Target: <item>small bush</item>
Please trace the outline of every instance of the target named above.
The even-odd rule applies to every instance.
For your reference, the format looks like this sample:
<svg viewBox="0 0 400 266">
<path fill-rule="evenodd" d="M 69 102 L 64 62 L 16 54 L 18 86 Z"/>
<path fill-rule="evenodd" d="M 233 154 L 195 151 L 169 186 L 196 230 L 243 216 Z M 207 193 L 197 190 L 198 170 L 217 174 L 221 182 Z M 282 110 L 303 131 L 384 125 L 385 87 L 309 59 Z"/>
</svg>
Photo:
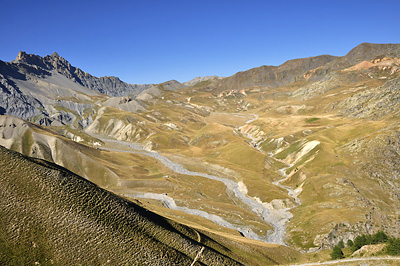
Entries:
<svg viewBox="0 0 400 266">
<path fill-rule="evenodd" d="M 400 238 L 394 238 L 389 240 L 389 243 L 386 250 L 388 255 L 400 255 Z"/>
<path fill-rule="evenodd" d="M 351 251 L 354 252 L 359 249 L 363 246 L 366 245 L 382 243 L 388 243 L 387 247 L 386 248 L 385 253 L 391 255 L 400 255 L 400 239 L 398 238 L 390 238 L 387 234 L 382 231 L 379 231 L 373 235 L 364 235 L 358 236 L 353 240 L 355 241 L 348 240 L 347 244 L 349 248 L 350 247 L 351 247 Z"/>
<path fill-rule="evenodd" d="M 347 246 L 350 247 L 352 247 L 354 244 L 352 240 L 350 238 L 347 242 Z"/>
<path fill-rule="evenodd" d="M 340 259 L 344 258 L 344 255 L 342 250 L 337 244 L 333 249 L 332 253 L 329 255 L 331 255 L 331 259 L 333 260 Z"/>
<path fill-rule="evenodd" d="M 341 249 L 345 247 L 343 240 L 340 240 L 337 245 L 337 247 L 338 245 Z"/>
<path fill-rule="evenodd" d="M 367 244 L 367 239 L 365 235 L 361 235 L 363 236 L 358 236 L 354 239 L 354 243 L 352 247 L 352 250 L 353 252 L 359 249 L 363 246 Z"/>
<path fill-rule="evenodd" d="M 372 236 L 372 243 L 374 244 L 381 243 L 385 243 L 387 242 L 389 238 L 388 237 L 384 232 L 380 231 L 378 232 Z"/>
<path fill-rule="evenodd" d="M 307 118 L 306 123 L 309 123 L 319 120 L 320 118 L 315 117 L 313 118 L 308 119 Z"/>
</svg>

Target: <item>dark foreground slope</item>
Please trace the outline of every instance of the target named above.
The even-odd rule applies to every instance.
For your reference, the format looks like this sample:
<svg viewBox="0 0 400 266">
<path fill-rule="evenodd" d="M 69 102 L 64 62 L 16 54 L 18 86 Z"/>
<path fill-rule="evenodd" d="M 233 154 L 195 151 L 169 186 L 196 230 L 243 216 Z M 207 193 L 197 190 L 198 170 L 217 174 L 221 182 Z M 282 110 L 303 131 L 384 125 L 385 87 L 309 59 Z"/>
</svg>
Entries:
<svg viewBox="0 0 400 266">
<path fill-rule="evenodd" d="M 29 158 L 0 146 L 0 265 L 32 265 L 38 262 L 42 265 L 50 264 L 61 265 L 178 265 L 191 265 L 197 255 L 202 251 L 195 265 L 241 265 L 227 256 L 233 255 L 228 249 L 218 244 L 195 230 L 166 219 L 100 188 L 94 184 L 58 166 L 41 160 Z"/>
</svg>

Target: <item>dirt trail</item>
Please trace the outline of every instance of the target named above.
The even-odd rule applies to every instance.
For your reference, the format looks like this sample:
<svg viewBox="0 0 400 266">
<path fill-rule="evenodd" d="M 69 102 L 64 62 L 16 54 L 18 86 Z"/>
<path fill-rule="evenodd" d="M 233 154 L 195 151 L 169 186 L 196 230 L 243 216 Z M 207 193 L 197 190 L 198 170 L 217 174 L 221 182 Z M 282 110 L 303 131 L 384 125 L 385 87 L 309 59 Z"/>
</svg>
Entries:
<svg viewBox="0 0 400 266">
<path fill-rule="evenodd" d="M 191 265 L 192 266 L 194 266 L 196 262 L 201 255 L 204 249 L 205 249 L 204 245 L 194 259 Z"/>
<path fill-rule="evenodd" d="M 367 257 L 363 258 L 351 258 L 347 259 L 335 260 L 323 262 L 307 263 L 301 264 L 297 264 L 285 265 L 288 266 L 308 266 L 329 265 L 335 265 L 335 264 L 343 266 L 348 264 L 342 264 L 344 263 L 359 262 L 363 262 L 364 263 L 360 265 L 366 265 L 364 266 L 372 265 L 370 266 L 375 265 L 375 263 L 379 261 L 383 261 L 387 260 L 396 261 L 396 260 L 400 261 L 400 257 Z M 372 264 L 364 264 L 370 262 Z M 354 264 L 350 264 L 352 265 L 354 266 Z"/>
</svg>

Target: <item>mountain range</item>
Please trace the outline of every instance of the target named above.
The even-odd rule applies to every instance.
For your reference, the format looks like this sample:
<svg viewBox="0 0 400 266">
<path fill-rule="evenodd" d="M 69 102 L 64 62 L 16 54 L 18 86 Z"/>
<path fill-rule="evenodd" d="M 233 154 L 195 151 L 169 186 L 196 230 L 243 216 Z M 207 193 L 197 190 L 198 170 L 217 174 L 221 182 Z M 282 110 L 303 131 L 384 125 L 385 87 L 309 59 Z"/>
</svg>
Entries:
<svg viewBox="0 0 400 266">
<path fill-rule="evenodd" d="M 0 261 L 7 265 L 40 263 L 75 264 L 228 265 L 265 265 L 328 259 L 325 252 L 342 241 L 354 240 L 358 235 L 383 231 L 391 237 L 400 237 L 400 122 L 400 44 L 378 44 L 362 43 L 343 56 L 326 55 L 290 60 L 279 66 L 261 66 L 226 77 L 199 77 L 184 83 L 173 80 L 158 84 L 128 84 L 115 77 L 95 77 L 74 66 L 56 53 L 44 57 L 20 52 L 13 62 L 0 62 L 0 141 L 2 195 L 1 236 Z"/>
</svg>

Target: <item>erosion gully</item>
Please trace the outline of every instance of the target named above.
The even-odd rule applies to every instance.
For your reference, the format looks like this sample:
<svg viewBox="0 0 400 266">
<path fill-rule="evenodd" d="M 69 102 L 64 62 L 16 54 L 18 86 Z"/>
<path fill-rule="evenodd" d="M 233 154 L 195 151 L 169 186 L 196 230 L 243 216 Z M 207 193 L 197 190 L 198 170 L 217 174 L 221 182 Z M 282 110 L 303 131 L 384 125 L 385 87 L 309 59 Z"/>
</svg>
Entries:
<svg viewBox="0 0 400 266">
<path fill-rule="evenodd" d="M 219 216 L 202 211 L 185 207 L 176 206 L 175 200 L 165 194 L 145 193 L 125 194 L 123 195 L 139 198 L 149 198 L 162 201 L 164 205 L 169 208 L 182 211 L 190 214 L 197 215 L 212 221 L 222 226 L 237 230 L 248 238 L 259 240 L 270 243 L 275 243 L 285 245 L 284 239 L 286 232 L 286 224 L 292 216 L 289 210 L 296 206 L 280 209 L 274 208 L 268 203 L 262 202 L 257 198 L 247 195 L 247 189 L 242 182 L 236 182 L 232 180 L 218 176 L 200 172 L 190 171 L 180 164 L 172 161 L 166 157 L 157 152 L 144 149 L 142 145 L 124 141 L 108 139 L 103 137 L 95 136 L 105 142 L 107 147 L 102 147 L 99 149 L 145 155 L 151 157 L 159 161 L 166 167 L 179 174 L 202 177 L 223 183 L 229 191 L 233 192 L 236 198 L 243 202 L 254 213 L 261 217 L 267 223 L 271 225 L 273 229 L 268 231 L 266 237 L 260 237 L 249 228 L 242 226 L 235 225 L 226 221 Z M 288 178 L 285 172 L 288 166 L 279 170 L 283 178 L 273 183 L 273 184 L 287 191 L 288 195 L 300 206 L 300 202 L 296 195 L 295 191 L 291 188 L 280 184 Z M 255 139 L 248 134 L 244 134 L 250 139 L 250 145 L 269 156 L 273 158 L 272 156 L 259 149 Z M 107 148 L 117 143 L 123 145 L 128 149 Z M 259 118 L 255 115 L 255 117 L 245 122 L 248 124 Z"/>
</svg>

